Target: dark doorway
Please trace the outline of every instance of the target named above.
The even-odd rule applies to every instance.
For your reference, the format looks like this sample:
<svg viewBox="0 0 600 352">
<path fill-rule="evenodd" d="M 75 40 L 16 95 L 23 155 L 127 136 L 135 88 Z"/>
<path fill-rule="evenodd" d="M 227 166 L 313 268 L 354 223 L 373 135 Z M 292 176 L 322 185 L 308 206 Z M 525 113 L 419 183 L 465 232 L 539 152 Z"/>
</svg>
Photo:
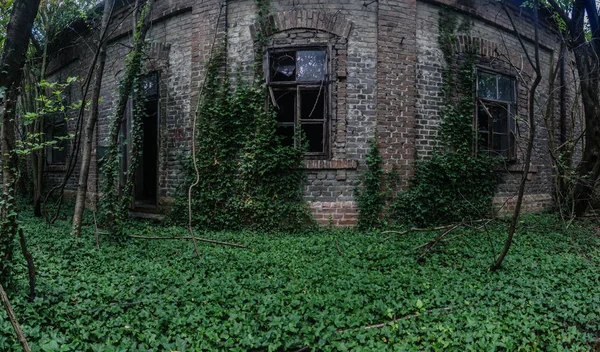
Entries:
<svg viewBox="0 0 600 352">
<path fill-rule="evenodd" d="M 135 180 L 135 208 L 148 206 L 153 207 L 157 205 L 158 173 L 158 152 L 159 104 L 158 73 L 151 73 L 141 78 L 145 96 L 144 111 L 142 123 L 143 138 L 142 141 L 142 151 L 136 171 Z"/>
<path fill-rule="evenodd" d="M 136 204 L 156 205 L 157 201 L 157 196 L 158 146 L 158 98 L 148 99 L 144 105 L 145 112 L 142 126 L 143 132 L 142 153 L 136 173 L 136 183 L 135 196 Z"/>
</svg>

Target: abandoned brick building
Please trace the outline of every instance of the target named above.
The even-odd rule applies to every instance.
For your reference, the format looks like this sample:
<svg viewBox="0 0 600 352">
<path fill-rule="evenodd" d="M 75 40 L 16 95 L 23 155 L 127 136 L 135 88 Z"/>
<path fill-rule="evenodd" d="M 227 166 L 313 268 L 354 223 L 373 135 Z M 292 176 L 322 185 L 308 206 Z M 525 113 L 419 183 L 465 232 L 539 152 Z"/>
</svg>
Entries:
<svg viewBox="0 0 600 352">
<path fill-rule="evenodd" d="M 292 135 L 296 126 L 302 126 L 310 143 L 304 164 L 307 175 L 305 196 L 317 221 L 345 226 L 355 224 L 357 217 L 355 192 L 371 141 L 376 135 L 385 166 L 396 165 L 404 185 L 413 171 L 415 162 L 430 155 L 436 146 L 442 100 L 442 74 L 445 63 L 439 42 L 439 19 L 441 11 L 454 11 L 459 18 L 471 18 L 472 26 L 469 33 L 457 37 L 452 50 L 458 54 L 470 47 L 476 50 L 477 101 L 494 114 L 495 122 L 482 127 L 483 117 L 474 116 L 473 132 L 486 134 L 489 149 L 510 161 L 501 172 L 504 178 L 494 202 L 510 205 L 523 169 L 522 153 L 517 141 L 524 128 L 515 118 L 526 113 L 528 88 L 518 77 L 531 77 L 531 71 L 510 21 L 497 1 L 413 0 L 271 0 L 270 21 L 275 29 L 268 34 L 267 50 L 264 54 L 268 82 L 281 108 L 290 112 L 279 116 L 278 129 L 283 135 Z M 254 0 L 163 0 L 155 2 L 144 69 L 148 80 L 148 116 L 144 122 L 144 152 L 136 186 L 136 204 L 160 208 L 170 204 L 184 178 L 183 156 L 191 151 L 191 121 L 197 99 L 198 90 L 215 36 L 227 36 L 228 70 L 251 74 L 255 56 L 253 45 L 257 31 L 257 7 Z M 98 193 L 98 161 L 106 142 L 109 118 L 131 39 L 131 6 L 123 5 L 114 12 L 108 47 L 108 57 L 103 80 L 101 108 L 88 191 Z M 545 125 L 540 123 L 536 135 L 535 150 L 526 188 L 525 210 L 535 210 L 552 204 L 552 180 Z M 72 38 L 73 45 L 65 45 L 55 53 L 48 70 L 51 79 L 62 80 L 69 76 L 85 76 L 93 55 L 88 45 L 76 39 L 88 34 L 80 34 Z M 560 43 L 558 35 L 545 26 L 540 29 L 541 55 L 543 81 L 539 89 L 541 102 L 547 92 L 549 70 L 553 61 L 559 58 Z M 531 18 L 516 2 L 510 6 L 517 27 L 528 47 L 533 48 L 533 28 Z M 65 152 L 53 149 L 48 158 L 49 180 L 61 178 L 65 170 Z M 573 93 L 562 91 L 552 95 L 556 106 L 551 120 L 558 133 L 560 116 Z M 72 89 L 71 100 L 80 99 L 78 89 Z M 77 178 L 75 174 L 68 188 L 75 190 Z M 306 114 L 309 104 L 316 113 Z"/>
</svg>

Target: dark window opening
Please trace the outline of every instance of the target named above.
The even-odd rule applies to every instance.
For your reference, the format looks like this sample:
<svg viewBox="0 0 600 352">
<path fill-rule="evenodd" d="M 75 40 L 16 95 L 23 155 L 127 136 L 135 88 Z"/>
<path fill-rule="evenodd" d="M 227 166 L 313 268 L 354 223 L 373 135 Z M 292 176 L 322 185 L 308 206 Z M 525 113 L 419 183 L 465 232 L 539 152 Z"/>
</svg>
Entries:
<svg viewBox="0 0 600 352">
<path fill-rule="evenodd" d="M 67 159 L 68 138 L 69 138 L 68 134 L 67 123 L 61 114 L 53 114 L 47 119 L 48 123 L 46 130 L 46 140 L 51 143 L 48 147 L 47 153 L 47 164 L 65 164 Z"/>
<path fill-rule="evenodd" d="M 501 156 L 509 160 L 514 160 L 516 155 L 515 148 L 516 139 L 515 136 L 516 131 L 515 112 L 515 82 L 513 78 L 508 76 L 482 71 L 478 71 L 477 76 L 477 113 L 475 121 L 478 140 L 477 143 L 478 150 L 487 151 L 491 154 Z"/>
<path fill-rule="evenodd" d="M 306 49 L 275 51 L 269 53 L 269 84 L 272 91 L 273 104 L 277 113 L 277 133 L 282 139 L 283 146 L 298 145 L 301 137 L 307 149 L 307 155 L 318 156 L 326 156 L 328 151 L 328 100 L 329 82 L 327 82 L 327 54 L 324 49 Z"/>
</svg>

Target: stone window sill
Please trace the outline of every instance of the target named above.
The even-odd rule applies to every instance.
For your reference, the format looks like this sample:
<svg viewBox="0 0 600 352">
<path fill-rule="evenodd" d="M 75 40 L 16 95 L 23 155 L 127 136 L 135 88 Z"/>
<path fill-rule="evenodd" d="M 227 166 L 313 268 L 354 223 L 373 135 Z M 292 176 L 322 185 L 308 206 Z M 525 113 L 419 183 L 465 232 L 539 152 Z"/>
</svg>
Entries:
<svg viewBox="0 0 600 352">
<path fill-rule="evenodd" d="M 356 160 L 346 159 L 341 159 L 337 160 L 304 160 L 303 163 L 305 169 L 328 170 L 336 170 L 357 169 L 358 163 Z"/>
</svg>

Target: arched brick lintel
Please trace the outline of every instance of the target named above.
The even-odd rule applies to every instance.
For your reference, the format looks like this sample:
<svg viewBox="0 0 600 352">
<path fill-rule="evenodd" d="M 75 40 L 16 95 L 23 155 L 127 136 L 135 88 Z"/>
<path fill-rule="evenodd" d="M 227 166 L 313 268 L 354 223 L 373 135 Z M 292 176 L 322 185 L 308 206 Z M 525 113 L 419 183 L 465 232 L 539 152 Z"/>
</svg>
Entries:
<svg viewBox="0 0 600 352">
<path fill-rule="evenodd" d="M 269 15 L 268 20 L 272 28 L 267 28 L 264 33 L 269 36 L 275 33 L 293 29 L 309 29 L 322 31 L 331 33 L 343 38 L 347 39 L 353 26 L 352 22 L 337 13 L 331 13 L 320 11 L 298 10 L 296 11 L 290 11 L 280 12 Z M 253 39 L 257 41 L 257 33 L 260 32 L 261 27 L 260 23 L 256 22 L 250 26 L 250 31 Z"/>
<path fill-rule="evenodd" d="M 500 45 L 495 42 L 477 37 L 473 37 L 464 35 L 460 35 L 453 39 L 452 48 L 453 53 L 456 54 L 464 53 L 468 52 L 472 52 L 482 57 L 496 58 L 500 55 L 499 51 Z"/>
</svg>

